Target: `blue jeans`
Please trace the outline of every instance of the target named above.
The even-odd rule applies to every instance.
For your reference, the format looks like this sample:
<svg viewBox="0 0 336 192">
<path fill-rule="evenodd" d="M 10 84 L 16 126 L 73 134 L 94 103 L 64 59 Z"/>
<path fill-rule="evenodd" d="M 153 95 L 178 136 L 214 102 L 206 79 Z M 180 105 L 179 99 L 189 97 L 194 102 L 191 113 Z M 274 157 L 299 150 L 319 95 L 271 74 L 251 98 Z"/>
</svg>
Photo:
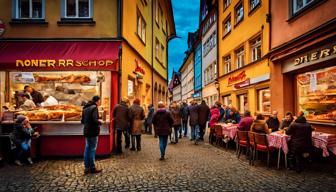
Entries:
<svg viewBox="0 0 336 192">
<path fill-rule="evenodd" d="M 175 140 L 176 144 L 178 141 L 178 133 L 180 132 L 181 128 L 180 126 L 174 126 L 174 130 Z"/>
<path fill-rule="evenodd" d="M 196 125 L 192 125 L 191 128 L 191 139 L 193 140 L 197 139 L 195 140 L 199 140 L 200 136 L 199 138 L 199 125 L 198 124 Z"/>
<path fill-rule="evenodd" d="M 165 152 L 167 144 L 168 138 L 168 136 L 166 135 L 164 136 L 159 136 L 160 150 L 162 159 L 165 155 Z"/>
<path fill-rule="evenodd" d="M 95 159 L 95 155 L 98 142 L 98 136 L 94 137 L 85 137 L 85 141 L 86 143 L 84 153 L 84 164 L 86 169 L 95 169 L 95 165 L 94 163 Z"/>
<path fill-rule="evenodd" d="M 182 120 L 182 127 L 184 132 L 184 136 L 187 136 L 188 130 L 188 119 L 186 120 Z"/>
</svg>

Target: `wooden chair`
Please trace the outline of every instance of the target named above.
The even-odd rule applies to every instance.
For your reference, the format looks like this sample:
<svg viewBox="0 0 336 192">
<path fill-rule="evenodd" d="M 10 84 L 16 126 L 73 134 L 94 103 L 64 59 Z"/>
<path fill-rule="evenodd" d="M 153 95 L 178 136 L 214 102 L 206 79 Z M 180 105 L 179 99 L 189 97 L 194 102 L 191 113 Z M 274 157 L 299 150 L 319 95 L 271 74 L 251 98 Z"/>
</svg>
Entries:
<svg viewBox="0 0 336 192">
<path fill-rule="evenodd" d="M 216 125 L 214 126 L 215 132 L 216 143 L 217 145 L 222 143 L 222 138 L 223 140 L 224 136 L 222 132 L 222 126 L 220 125 Z"/>
<path fill-rule="evenodd" d="M 242 150 L 242 147 L 245 147 L 246 149 L 246 156 L 248 153 L 249 147 L 249 143 L 248 132 L 246 131 L 238 131 L 237 134 L 237 143 L 236 141 L 237 146 L 236 153 L 237 153 L 237 157 L 239 158 Z"/>
<path fill-rule="evenodd" d="M 249 149 L 250 153 L 250 157 L 249 164 L 252 165 L 253 165 L 255 156 L 255 138 L 254 134 L 256 133 L 249 131 L 248 133 Z"/>
<path fill-rule="evenodd" d="M 258 152 L 258 151 L 263 152 L 267 152 L 267 166 L 269 167 L 270 152 L 274 151 L 275 149 L 274 147 L 270 147 L 268 144 L 268 142 L 266 134 L 262 134 L 256 133 L 254 134 L 255 142 L 255 151 Z"/>
</svg>

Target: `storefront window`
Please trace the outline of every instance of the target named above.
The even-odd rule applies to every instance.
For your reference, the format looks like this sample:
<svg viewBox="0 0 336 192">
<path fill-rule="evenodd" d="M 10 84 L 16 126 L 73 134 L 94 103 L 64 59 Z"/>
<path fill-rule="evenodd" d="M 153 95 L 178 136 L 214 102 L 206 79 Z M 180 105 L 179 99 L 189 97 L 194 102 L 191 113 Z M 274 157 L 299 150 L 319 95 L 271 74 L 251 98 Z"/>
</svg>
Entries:
<svg viewBox="0 0 336 192">
<path fill-rule="evenodd" d="M 336 67 L 331 67 L 323 69 L 300 74 L 296 76 L 297 82 L 298 109 L 304 112 L 308 120 L 320 121 L 325 122 L 335 122 L 336 120 Z"/>
<path fill-rule="evenodd" d="M 10 83 L 9 102 L 9 106 L 10 110 L 19 110 L 23 115 L 27 115 L 31 121 L 80 121 L 81 117 L 82 106 L 87 102 L 91 100 L 93 96 L 98 95 L 101 97 L 101 105 L 99 109 L 101 118 L 105 120 L 108 116 L 107 111 L 109 111 L 111 89 L 110 85 L 111 77 L 111 73 L 103 71 L 91 71 L 93 72 L 85 71 L 78 72 L 74 71 L 69 71 L 63 72 L 57 71 L 59 72 L 9 72 Z M 39 92 L 44 96 L 48 95 L 56 99 L 56 101 L 52 98 L 53 102 L 49 102 L 47 97 L 43 98 L 44 102 L 35 104 L 38 106 L 31 111 L 27 111 L 21 107 L 23 102 L 22 94 L 28 93 L 32 99 L 36 96 L 29 92 L 25 92 L 24 88 L 28 85 Z"/>
<path fill-rule="evenodd" d="M 270 113 L 271 109 L 270 111 L 270 95 L 271 97 L 270 93 L 270 89 L 268 88 L 266 89 L 262 89 L 257 91 L 258 93 L 258 111 L 262 113 Z"/>
<path fill-rule="evenodd" d="M 232 95 L 229 95 L 221 97 L 223 98 L 223 105 L 227 106 L 231 104 L 232 103 L 231 96 Z"/>
<path fill-rule="evenodd" d="M 248 110 L 248 104 L 247 100 L 248 102 L 247 94 L 242 94 L 237 96 L 238 103 L 238 107 L 237 107 L 240 113 L 242 113 L 247 110 Z"/>
</svg>

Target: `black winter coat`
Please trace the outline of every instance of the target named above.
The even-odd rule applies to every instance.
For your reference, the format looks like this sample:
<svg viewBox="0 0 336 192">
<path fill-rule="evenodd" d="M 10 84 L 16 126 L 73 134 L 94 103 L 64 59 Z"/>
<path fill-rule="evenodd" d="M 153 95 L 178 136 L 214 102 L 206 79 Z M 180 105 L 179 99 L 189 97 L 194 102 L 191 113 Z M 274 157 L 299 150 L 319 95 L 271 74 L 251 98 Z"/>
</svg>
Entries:
<svg viewBox="0 0 336 192">
<path fill-rule="evenodd" d="M 189 121 L 190 126 L 194 126 L 199 124 L 199 106 L 197 105 L 192 105 L 190 106 L 189 107 L 190 118 Z"/>
<path fill-rule="evenodd" d="M 272 132 L 277 131 L 278 131 L 280 124 L 279 120 L 278 119 L 278 118 L 269 117 L 266 122 L 268 126 L 268 128 L 272 129 Z"/>
<path fill-rule="evenodd" d="M 300 119 L 296 119 L 294 123 L 290 124 L 289 128 L 287 129 L 286 134 L 291 136 L 289 144 L 290 150 L 291 150 L 295 153 L 299 153 L 308 152 L 312 149 L 312 128 L 310 124 L 305 121 L 306 120 L 302 121 Z"/>
<path fill-rule="evenodd" d="M 95 137 L 99 135 L 100 131 L 100 123 L 98 119 L 99 118 L 98 109 L 96 103 L 95 103 L 91 101 L 85 105 L 83 109 L 81 123 L 84 124 L 84 136 L 87 137 Z"/>
<path fill-rule="evenodd" d="M 34 130 L 30 128 L 31 129 L 25 128 L 23 127 L 21 123 L 20 125 L 16 125 L 14 128 L 13 135 L 14 133 L 14 141 L 16 145 L 17 146 L 21 146 L 21 143 L 24 141 L 31 139 L 32 136 L 34 132 Z"/>
<path fill-rule="evenodd" d="M 199 120 L 199 124 L 206 124 L 207 120 L 208 122 L 210 111 L 210 107 L 209 109 L 208 105 L 204 104 L 202 104 L 200 105 L 199 106 L 198 116 Z"/>
<path fill-rule="evenodd" d="M 44 103 L 44 100 L 42 94 L 34 89 L 33 90 L 32 94 L 31 92 L 30 94 L 34 103 L 37 105 L 40 105 L 43 101 Z"/>
</svg>

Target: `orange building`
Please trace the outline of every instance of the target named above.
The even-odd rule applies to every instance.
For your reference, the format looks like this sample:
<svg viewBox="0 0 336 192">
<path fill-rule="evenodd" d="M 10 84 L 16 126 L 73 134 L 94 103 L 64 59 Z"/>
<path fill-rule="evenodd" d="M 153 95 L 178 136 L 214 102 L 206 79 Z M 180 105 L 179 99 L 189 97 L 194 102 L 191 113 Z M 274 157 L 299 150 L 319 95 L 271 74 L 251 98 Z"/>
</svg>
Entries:
<svg viewBox="0 0 336 192">
<path fill-rule="evenodd" d="M 306 1 L 302 4 L 297 1 L 272 1 L 271 8 L 272 15 L 271 30 L 271 50 L 270 54 L 271 66 L 271 106 L 272 110 L 278 110 L 282 118 L 287 110 L 296 114 L 300 111 L 304 112 L 307 119 L 319 129 L 335 132 L 336 120 L 336 53 L 336 1 L 314 1 Z"/>
</svg>

